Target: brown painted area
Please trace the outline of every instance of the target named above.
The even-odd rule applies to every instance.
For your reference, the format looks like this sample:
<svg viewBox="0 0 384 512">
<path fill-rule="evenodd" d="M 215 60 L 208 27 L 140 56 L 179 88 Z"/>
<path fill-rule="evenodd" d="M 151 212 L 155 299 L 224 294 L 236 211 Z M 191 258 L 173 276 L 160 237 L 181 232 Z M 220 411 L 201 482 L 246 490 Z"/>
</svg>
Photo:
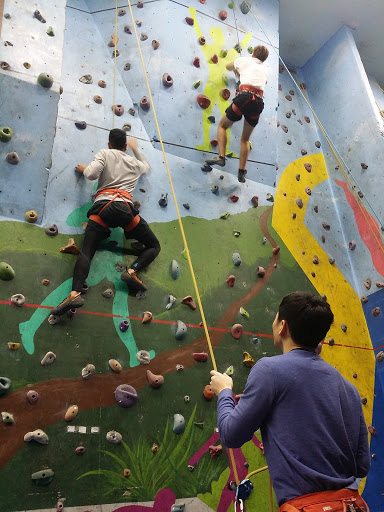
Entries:
<svg viewBox="0 0 384 512">
<path fill-rule="evenodd" d="M 78 406 L 80 414 L 83 410 L 116 405 L 114 393 L 117 386 L 124 383 L 130 384 L 138 391 L 148 385 L 146 371 L 149 367 L 154 373 L 165 375 L 176 371 L 176 364 L 182 364 L 186 369 L 197 363 L 191 356 L 191 352 L 199 352 L 207 350 L 206 336 L 202 336 L 188 345 L 159 354 L 149 366 L 139 366 L 125 370 L 119 374 L 113 373 L 93 376 L 90 380 L 85 380 L 81 377 L 68 379 L 57 378 L 36 384 L 33 388 L 40 396 L 39 401 L 34 405 L 29 404 L 26 397 L 27 388 L 20 389 L 0 398 L 1 409 L 5 411 L 17 411 L 17 420 L 14 425 L 10 426 L 0 423 L 0 436 L 2 440 L 0 448 L 0 467 L 4 466 L 20 448 L 24 443 L 23 438 L 26 433 L 37 428 L 43 429 L 63 419 L 68 407 L 74 404 Z M 274 264 L 279 262 L 279 255 L 272 255 L 264 277 L 259 279 L 244 296 L 231 304 L 216 324 L 216 328 L 226 329 L 234 322 L 240 307 L 245 305 L 259 293 L 270 279 L 274 271 Z M 271 206 L 260 218 L 260 228 L 273 248 L 277 245 L 268 232 L 267 222 L 272 210 Z M 210 337 L 213 349 L 218 347 L 223 338 L 228 333 L 212 331 Z"/>
<path fill-rule="evenodd" d="M 0 38 L 1 36 L 2 25 L 3 19 L 4 5 L 4 1 L 6 0 L 0 0 Z"/>
</svg>

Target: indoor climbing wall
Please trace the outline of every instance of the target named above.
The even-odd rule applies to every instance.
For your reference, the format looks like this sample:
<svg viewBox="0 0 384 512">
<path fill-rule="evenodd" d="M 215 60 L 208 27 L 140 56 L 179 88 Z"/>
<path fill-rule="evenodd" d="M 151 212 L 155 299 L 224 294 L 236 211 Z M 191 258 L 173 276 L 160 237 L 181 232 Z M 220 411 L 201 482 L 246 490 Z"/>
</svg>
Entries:
<svg viewBox="0 0 384 512">
<path fill-rule="evenodd" d="M 298 289 L 326 294 L 337 320 L 324 343 L 322 355 L 359 388 L 372 438 L 373 467 L 365 485 L 365 496 L 373 512 L 384 510 L 379 478 L 383 471 L 379 442 L 383 424 L 383 365 L 372 349 L 381 346 L 381 275 L 374 225 L 381 206 L 374 194 L 381 188 L 375 168 L 379 147 L 371 142 L 360 113 L 348 124 L 348 109 L 337 117 L 332 113 L 346 93 L 340 90 L 330 109 L 328 83 L 340 81 L 346 68 L 355 78 L 353 93 L 360 99 L 366 92 L 366 123 L 381 141 L 378 110 L 350 33 L 341 30 L 303 69 L 278 67 L 278 1 L 241 2 L 156 0 L 131 5 L 110 0 L 39 2 L 5 0 L 0 43 L 2 109 L 0 120 L 1 197 L 0 302 L 2 324 L 0 370 L 0 511 L 155 512 L 226 512 L 233 509 L 235 480 L 266 465 L 259 432 L 231 457 L 216 429 L 216 404 L 207 385 L 213 362 L 209 351 L 161 147 L 161 135 L 218 370 L 233 375 L 235 393 L 242 393 L 250 368 L 259 358 L 276 354 L 270 328 L 283 295 Z M 139 180 L 133 196 L 161 243 L 161 254 L 141 275 L 149 290 L 144 295 L 132 296 L 119 276 L 135 258 L 135 250 L 116 228 L 95 254 L 84 291 L 85 307 L 57 321 L 49 313 L 69 292 L 76 255 L 73 246 L 80 246 L 95 185 L 73 172 L 77 163 L 89 163 L 98 149 L 106 147 L 110 128 L 122 128 L 135 138 L 151 165 L 151 172 Z M 226 167 L 202 173 L 201 164 L 216 151 L 216 127 L 236 88 L 234 77 L 224 66 L 259 43 L 267 46 L 270 52 L 264 111 L 253 136 L 246 184 L 237 182 L 240 122 L 230 130 Z M 343 163 L 335 162 L 311 109 L 311 104 L 342 154 L 369 175 L 368 197 L 370 243 L 363 215 L 342 171 Z M 275 501 L 270 502 L 266 470 L 251 478 L 255 487 L 246 504 L 246 510 L 277 510 Z M 347 149 L 353 126 L 367 145 L 363 156 Z M 328 77 L 326 63 L 331 57 L 339 59 L 336 76 Z M 153 101 L 151 105 L 142 64 L 145 68 Z"/>
</svg>

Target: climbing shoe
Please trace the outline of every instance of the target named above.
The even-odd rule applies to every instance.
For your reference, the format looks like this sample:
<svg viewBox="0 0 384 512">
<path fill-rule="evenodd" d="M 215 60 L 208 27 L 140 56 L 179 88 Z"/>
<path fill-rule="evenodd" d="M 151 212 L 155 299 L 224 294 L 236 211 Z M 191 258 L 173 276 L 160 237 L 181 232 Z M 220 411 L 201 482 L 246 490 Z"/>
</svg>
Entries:
<svg viewBox="0 0 384 512">
<path fill-rule="evenodd" d="M 136 273 L 131 273 L 131 274 L 127 271 L 121 275 L 121 279 L 125 282 L 126 282 L 129 289 L 133 291 L 146 291 L 147 289 L 146 285 L 137 277 Z"/>
<path fill-rule="evenodd" d="M 69 297 L 62 302 L 55 308 L 51 310 L 50 314 L 57 316 L 61 316 L 65 314 L 67 312 L 72 309 L 76 309 L 81 307 L 84 305 L 84 301 L 81 296 L 80 294 L 74 298 Z"/>
<path fill-rule="evenodd" d="M 225 165 L 225 157 L 219 156 L 216 157 L 211 159 L 206 160 L 205 163 L 205 164 L 210 165 L 220 165 L 218 166 L 224 167 Z"/>
<path fill-rule="evenodd" d="M 245 169 L 239 169 L 238 172 L 238 180 L 240 183 L 244 183 L 246 182 L 245 175 L 247 174 L 247 170 Z"/>
</svg>

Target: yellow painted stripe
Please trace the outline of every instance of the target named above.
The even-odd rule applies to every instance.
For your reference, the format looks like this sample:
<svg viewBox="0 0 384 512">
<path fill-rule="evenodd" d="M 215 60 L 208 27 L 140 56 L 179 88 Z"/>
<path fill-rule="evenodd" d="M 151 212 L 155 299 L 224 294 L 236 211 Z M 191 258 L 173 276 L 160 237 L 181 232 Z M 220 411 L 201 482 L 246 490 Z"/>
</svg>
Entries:
<svg viewBox="0 0 384 512">
<path fill-rule="evenodd" d="M 346 379 L 356 386 L 361 396 L 367 398 L 368 402 L 364 409 L 365 418 L 368 425 L 372 423 L 372 415 L 374 395 L 375 359 L 373 351 L 361 349 L 356 347 L 373 349 L 360 299 L 337 267 L 337 262 L 332 266 L 328 261 L 328 255 L 304 224 L 309 198 L 304 188 L 308 186 L 312 190 L 323 181 L 329 179 L 323 155 L 316 154 L 303 157 L 291 163 L 284 171 L 278 183 L 273 214 L 272 225 L 318 292 L 326 295 L 335 317 L 334 323 L 328 335 L 334 338 L 336 344 L 349 345 L 353 348 L 324 345 L 321 356 L 330 364 L 339 370 Z M 318 213 L 308 211 L 309 215 L 317 215 L 316 222 L 322 224 L 321 207 Z M 311 163 L 313 172 L 308 173 L 304 167 L 304 163 Z M 300 209 L 295 202 L 296 198 L 301 198 L 304 206 Z M 345 333 L 341 330 L 340 324 L 346 324 L 348 329 Z M 314 255 L 319 257 L 319 265 L 313 264 Z M 355 380 L 352 375 L 355 371 L 358 376 Z M 300 174 L 300 181 L 296 180 L 296 174 Z M 360 489 L 361 493 L 365 483 L 364 480 Z M 295 211 L 296 219 L 291 217 Z M 315 278 L 310 274 L 315 271 Z M 323 230 L 326 238 L 328 232 Z"/>
</svg>

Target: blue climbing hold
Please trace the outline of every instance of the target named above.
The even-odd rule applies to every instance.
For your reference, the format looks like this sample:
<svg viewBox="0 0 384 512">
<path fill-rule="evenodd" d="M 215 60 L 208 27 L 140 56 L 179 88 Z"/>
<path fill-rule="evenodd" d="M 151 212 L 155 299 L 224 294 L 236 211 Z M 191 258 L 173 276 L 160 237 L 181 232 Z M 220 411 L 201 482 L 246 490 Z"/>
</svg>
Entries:
<svg viewBox="0 0 384 512">
<path fill-rule="evenodd" d="M 181 341 L 182 340 L 186 337 L 187 333 L 187 328 L 185 324 L 182 321 L 178 320 L 177 325 L 175 336 L 177 340 Z"/>
<path fill-rule="evenodd" d="M 242 262 L 242 260 L 239 253 L 235 252 L 234 254 L 233 252 L 232 258 L 233 264 L 236 266 L 240 266 Z"/>
<path fill-rule="evenodd" d="M 178 264 L 176 260 L 172 260 L 171 269 L 171 277 L 175 280 L 179 278 L 180 274 L 180 269 Z"/>
<path fill-rule="evenodd" d="M 185 421 L 184 417 L 180 414 L 175 414 L 174 417 L 174 421 L 173 432 L 176 434 L 181 434 L 184 432 L 185 428 Z"/>
</svg>

